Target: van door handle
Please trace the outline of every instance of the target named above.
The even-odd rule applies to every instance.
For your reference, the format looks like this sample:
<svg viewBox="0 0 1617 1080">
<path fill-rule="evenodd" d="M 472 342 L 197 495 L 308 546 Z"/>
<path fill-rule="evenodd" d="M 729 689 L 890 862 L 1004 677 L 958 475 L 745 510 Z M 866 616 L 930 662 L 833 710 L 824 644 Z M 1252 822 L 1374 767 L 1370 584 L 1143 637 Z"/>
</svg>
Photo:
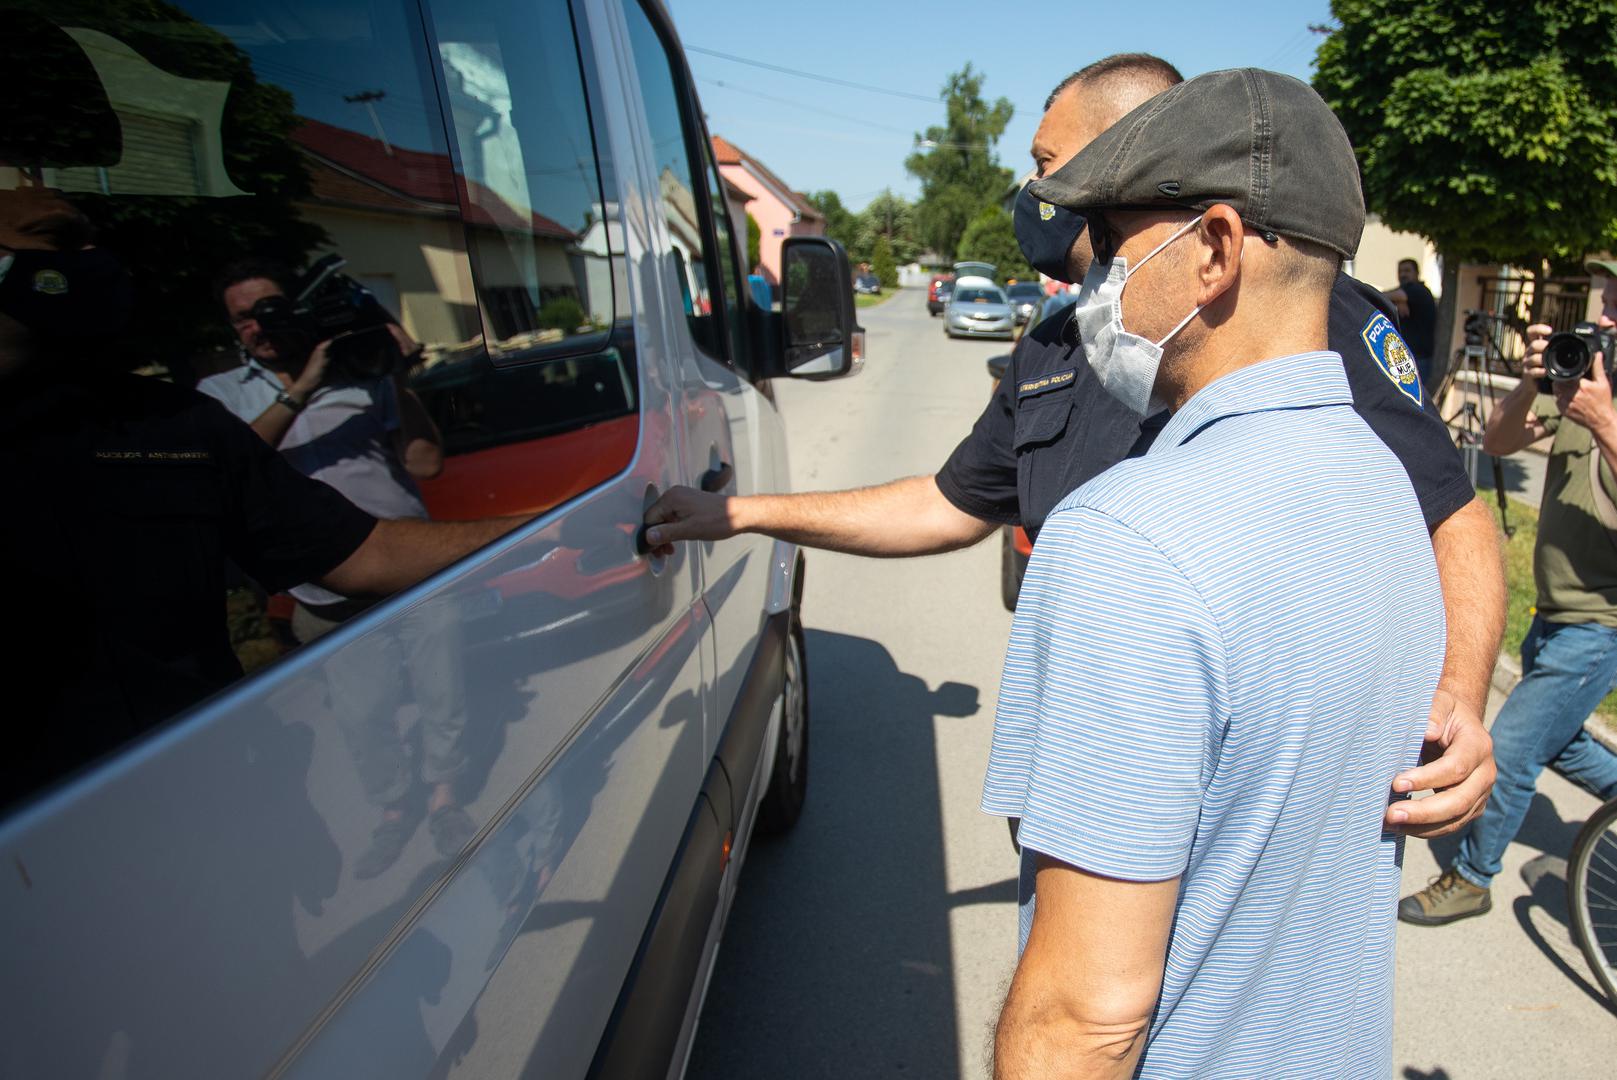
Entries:
<svg viewBox="0 0 1617 1080">
<path fill-rule="evenodd" d="M 734 478 L 734 470 L 731 464 L 722 462 L 703 474 L 700 481 L 701 490 L 710 493 L 716 493 L 722 491 L 730 486 Z"/>
</svg>

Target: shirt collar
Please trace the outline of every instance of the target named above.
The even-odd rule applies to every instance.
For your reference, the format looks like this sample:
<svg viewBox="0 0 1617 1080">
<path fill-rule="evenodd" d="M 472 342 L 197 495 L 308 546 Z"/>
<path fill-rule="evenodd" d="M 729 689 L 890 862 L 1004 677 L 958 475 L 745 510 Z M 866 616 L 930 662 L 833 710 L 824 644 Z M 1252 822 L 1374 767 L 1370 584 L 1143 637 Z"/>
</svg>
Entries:
<svg viewBox="0 0 1617 1080">
<path fill-rule="evenodd" d="M 1179 411 L 1173 414 L 1149 451 L 1180 446 L 1211 424 L 1231 416 L 1259 412 L 1352 404 L 1352 396 L 1340 355 L 1328 350 L 1276 358 L 1249 365 L 1220 377 L 1196 393 Z"/>
<path fill-rule="evenodd" d="M 272 372 L 261 364 L 252 356 L 243 352 L 244 362 L 239 378 L 241 383 L 245 384 L 256 379 L 263 379 L 279 387 L 281 382 Z"/>
</svg>

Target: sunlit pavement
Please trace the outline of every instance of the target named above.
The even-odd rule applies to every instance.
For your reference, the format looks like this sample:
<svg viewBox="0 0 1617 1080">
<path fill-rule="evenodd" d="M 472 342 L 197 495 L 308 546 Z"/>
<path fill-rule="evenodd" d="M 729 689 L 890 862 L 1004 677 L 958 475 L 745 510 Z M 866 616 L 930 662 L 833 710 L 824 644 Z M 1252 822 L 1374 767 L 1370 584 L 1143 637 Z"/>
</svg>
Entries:
<svg viewBox="0 0 1617 1080">
<path fill-rule="evenodd" d="M 1015 961 L 1015 860 L 1003 822 L 977 812 L 1009 616 L 998 599 L 998 535 L 975 548 L 933 558 L 889 562 L 810 552 L 806 601 L 812 717 L 810 798 L 794 834 L 753 846 L 711 985 L 688 1075 L 694 1078 L 986 1077 L 992 1024 Z M 1402 1078 L 1611 1077 L 1617 1060 L 1617 1018 L 1594 999 L 1580 958 L 1568 944 L 1565 900 L 1553 875 L 1529 890 L 1518 869 L 1541 851 L 1561 856 L 1595 801 L 1556 777 L 1545 778 L 1520 842 L 1511 849 L 1489 916 L 1439 930 L 1400 927 L 1395 1075 Z M 859 313 L 869 332 L 869 361 L 863 374 L 841 382 L 781 386 L 794 484 L 800 490 L 847 487 L 936 470 L 978 415 L 990 389 L 984 360 L 1009 348 L 1001 343 L 946 340 L 940 319 L 928 318 L 921 289 Z M 1437 871 L 1426 842 L 1408 844 L 1404 880 L 1412 890 Z M 1436 844 L 1446 860 L 1454 844 Z"/>
</svg>

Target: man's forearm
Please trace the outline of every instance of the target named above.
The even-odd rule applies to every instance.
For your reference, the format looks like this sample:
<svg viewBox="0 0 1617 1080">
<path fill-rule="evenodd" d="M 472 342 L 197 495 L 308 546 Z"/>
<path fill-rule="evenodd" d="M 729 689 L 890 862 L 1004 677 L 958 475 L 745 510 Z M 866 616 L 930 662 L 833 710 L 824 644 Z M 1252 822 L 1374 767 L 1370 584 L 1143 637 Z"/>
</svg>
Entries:
<svg viewBox="0 0 1617 1080">
<path fill-rule="evenodd" d="M 1080 1080 L 1126 1080 L 1133 1075 L 1144 1048 L 1149 1025 L 1145 1019 L 1110 1025 L 1087 1024 L 1075 1018 L 1057 1014 L 1058 1007 L 1051 1001 L 1022 1006 L 1008 1001 L 995 1033 L 994 1080 Z"/>
<path fill-rule="evenodd" d="M 932 476 L 919 476 L 868 488 L 833 492 L 725 497 L 684 488 L 671 489 L 647 512 L 648 540 L 656 546 L 690 540 L 718 540 L 743 532 L 757 533 L 809 547 L 875 557 L 900 557 L 938 553 L 968 546 L 986 537 L 996 526 L 959 510 L 943 496 Z"/>
<path fill-rule="evenodd" d="M 738 500 L 737 517 L 742 531 L 760 532 L 804 546 L 881 557 L 897 557 L 943 552 L 976 543 L 994 529 L 993 525 L 959 511 L 943 497 L 932 476 L 921 476 L 869 488 L 837 492 L 755 496 Z"/>
<path fill-rule="evenodd" d="M 1440 524 L 1431 536 L 1443 592 L 1447 625 L 1447 645 L 1440 685 L 1471 708 L 1479 716 L 1483 714 L 1503 632 L 1506 607 L 1506 594 L 1499 541 L 1490 513 L 1481 501 L 1475 498 Z"/>
<path fill-rule="evenodd" d="M 277 447 L 285 436 L 297 414 L 294 410 L 281 403 L 276 401 L 250 423 L 250 427 L 270 446 Z"/>
<path fill-rule="evenodd" d="M 532 519 L 516 516 L 465 522 L 437 522 L 422 520 L 380 520 L 362 546 L 319 583 L 347 596 L 388 595 L 410 586 Z"/>
<path fill-rule="evenodd" d="M 1613 413 L 1607 423 L 1598 428 L 1590 428 L 1595 445 L 1598 449 L 1608 469 L 1617 475 L 1617 413 Z"/>
<path fill-rule="evenodd" d="M 1524 378 L 1495 407 L 1484 428 L 1482 446 L 1485 452 L 1497 456 L 1504 456 L 1526 448 L 1534 439 L 1535 433 L 1529 425 L 1529 414 L 1537 393 L 1536 379 Z"/>
</svg>

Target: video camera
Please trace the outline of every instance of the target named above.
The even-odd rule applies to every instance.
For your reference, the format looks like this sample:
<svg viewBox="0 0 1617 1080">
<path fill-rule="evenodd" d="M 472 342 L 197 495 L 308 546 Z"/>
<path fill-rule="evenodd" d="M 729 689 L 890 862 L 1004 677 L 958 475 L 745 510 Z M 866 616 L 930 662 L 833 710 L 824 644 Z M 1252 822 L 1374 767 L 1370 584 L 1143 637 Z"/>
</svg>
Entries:
<svg viewBox="0 0 1617 1080">
<path fill-rule="evenodd" d="M 253 305 L 250 313 L 262 332 L 284 355 L 307 357 L 320 342 L 330 340 L 325 382 L 332 385 L 367 382 L 394 374 L 404 355 L 388 327 L 397 321 L 365 286 L 340 271 L 347 261 L 335 252 L 313 263 L 298 281 L 295 294 L 265 297 Z"/>
<path fill-rule="evenodd" d="M 1612 376 L 1617 356 L 1617 333 L 1592 322 L 1580 322 L 1569 331 L 1557 332 L 1548 339 L 1543 356 L 1547 376 L 1539 380 L 1540 392 L 1551 392 L 1552 383 L 1582 379 L 1589 370 L 1597 353 L 1602 354 L 1608 379 Z"/>
</svg>

